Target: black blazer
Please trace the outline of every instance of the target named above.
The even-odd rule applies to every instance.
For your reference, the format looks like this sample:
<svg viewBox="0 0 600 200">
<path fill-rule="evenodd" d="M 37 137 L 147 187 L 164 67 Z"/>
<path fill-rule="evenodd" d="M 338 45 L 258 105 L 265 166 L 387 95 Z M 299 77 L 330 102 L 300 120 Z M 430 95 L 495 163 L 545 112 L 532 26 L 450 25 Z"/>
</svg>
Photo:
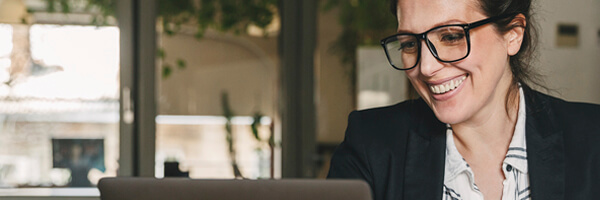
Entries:
<svg viewBox="0 0 600 200">
<path fill-rule="evenodd" d="M 404 199 L 408 200 L 421 199 L 441 200 L 445 164 L 446 132 L 445 124 L 439 121 L 424 100 L 410 100 L 392 106 L 361 111 L 355 111 L 350 114 L 345 139 L 337 148 L 333 155 L 328 178 L 363 179 L 371 186 L 374 199 Z M 600 106 L 591 104 L 567 102 L 523 87 L 526 101 L 526 141 L 531 194 L 531 198 L 535 200 L 566 199 L 600 199 Z"/>
</svg>

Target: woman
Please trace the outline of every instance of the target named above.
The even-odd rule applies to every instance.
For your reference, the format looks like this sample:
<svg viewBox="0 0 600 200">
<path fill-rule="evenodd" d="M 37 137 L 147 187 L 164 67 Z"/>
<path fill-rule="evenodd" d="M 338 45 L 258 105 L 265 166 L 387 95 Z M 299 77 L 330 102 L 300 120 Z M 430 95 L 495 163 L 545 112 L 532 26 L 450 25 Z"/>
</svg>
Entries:
<svg viewBox="0 0 600 200">
<path fill-rule="evenodd" d="M 392 10 L 398 21 L 398 33 L 381 41 L 392 67 L 405 72 L 421 98 L 404 102 L 393 106 L 353 112 L 350 116 L 345 138 L 333 156 L 328 178 L 350 178 L 363 179 L 370 184 L 374 199 L 600 199 L 600 193 L 594 191 L 600 183 L 600 106 L 568 102 L 533 91 L 529 86 L 536 83 L 535 74 L 530 70 L 529 63 L 535 42 L 530 16 L 531 0 L 392 0 Z"/>
</svg>

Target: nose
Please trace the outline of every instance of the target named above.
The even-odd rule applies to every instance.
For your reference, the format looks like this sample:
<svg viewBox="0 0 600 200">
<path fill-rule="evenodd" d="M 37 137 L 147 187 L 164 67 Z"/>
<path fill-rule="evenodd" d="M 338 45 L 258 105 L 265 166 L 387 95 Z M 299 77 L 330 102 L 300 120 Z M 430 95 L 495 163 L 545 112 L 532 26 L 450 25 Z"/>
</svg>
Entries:
<svg viewBox="0 0 600 200">
<path fill-rule="evenodd" d="M 420 62 L 418 67 L 422 75 L 428 77 L 434 76 L 436 73 L 444 67 L 444 63 L 441 62 L 434 57 L 431 50 L 430 49 L 425 40 L 422 40 L 421 43 L 422 46 L 420 54 L 421 57 L 419 62 Z M 435 51 L 435 47 L 433 47 L 434 49 L 434 53 Z"/>
</svg>

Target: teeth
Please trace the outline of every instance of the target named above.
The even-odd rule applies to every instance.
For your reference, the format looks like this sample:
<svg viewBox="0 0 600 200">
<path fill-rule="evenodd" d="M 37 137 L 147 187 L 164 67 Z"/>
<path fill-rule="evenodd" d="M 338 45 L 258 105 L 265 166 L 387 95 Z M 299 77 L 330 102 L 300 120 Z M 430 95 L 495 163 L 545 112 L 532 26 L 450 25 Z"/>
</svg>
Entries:
<svg viewBox="0 0 600 200">
<path fill-rule="evenodd" d="M 449 81 L 444 84 L 434 86 L 430 86 L 430 89 L 433 93 L 438 94 L 442 94 L 452 90 L 458 87 L 466 78 L 466 76 L 464 76 L 459 79 Z"/>
</svg>

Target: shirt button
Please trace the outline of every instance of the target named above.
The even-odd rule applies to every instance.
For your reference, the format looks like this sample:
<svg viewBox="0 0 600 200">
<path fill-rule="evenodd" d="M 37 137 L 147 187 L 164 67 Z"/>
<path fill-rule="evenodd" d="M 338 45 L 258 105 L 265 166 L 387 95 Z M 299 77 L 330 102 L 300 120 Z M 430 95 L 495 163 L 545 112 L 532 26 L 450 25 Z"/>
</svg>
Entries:
<svg viewBox="0 0 600 200">
<path fill-rule="evenodd" d="M 511 165 L 507 165 L 506 168 L 507 171 L 510 172 L 512 171 L 513 167 Z"/>
</svg>

